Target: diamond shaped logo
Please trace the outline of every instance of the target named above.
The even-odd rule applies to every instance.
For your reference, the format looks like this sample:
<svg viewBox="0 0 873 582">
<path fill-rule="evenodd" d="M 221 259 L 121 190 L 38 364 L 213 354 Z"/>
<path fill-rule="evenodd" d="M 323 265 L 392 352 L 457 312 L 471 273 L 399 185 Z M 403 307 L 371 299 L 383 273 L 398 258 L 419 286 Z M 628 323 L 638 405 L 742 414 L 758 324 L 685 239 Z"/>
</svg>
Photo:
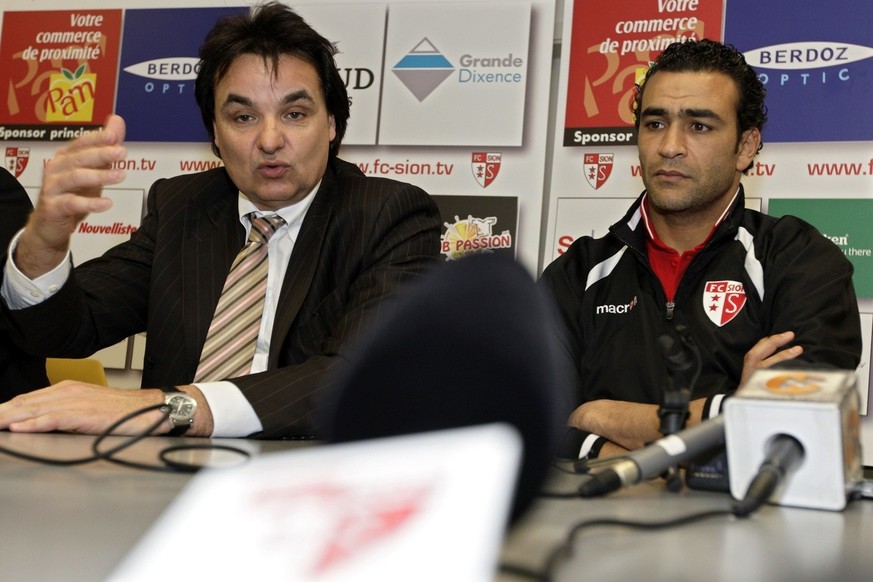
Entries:
<svg viewBox="0 0 873 582">
<path fill-rule="evenodd" d="M 454 72 L 454 68 L 450 61 L 425 37 L 395 65 L 392 71 L 414 96 L 421 102 L 427 97 Z"/>
</svg>

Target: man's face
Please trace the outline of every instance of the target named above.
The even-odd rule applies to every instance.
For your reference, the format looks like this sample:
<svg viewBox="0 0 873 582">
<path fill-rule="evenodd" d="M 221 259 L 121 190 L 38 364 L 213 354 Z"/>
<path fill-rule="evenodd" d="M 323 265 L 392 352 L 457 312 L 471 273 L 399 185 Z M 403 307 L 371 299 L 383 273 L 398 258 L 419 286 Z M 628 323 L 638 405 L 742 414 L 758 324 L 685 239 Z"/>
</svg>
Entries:
<svg viewBox="0 0 873 582">
<path fill-rule="evenodd" d="M 757 151 L 760 135 L 756 128 L 739 135 L 736 108 L 739 98 L 737 86 L 727 74 L 712 72 L 657 72 L 646 82 L 641 105 L 638 145 L 643 180 L 653 209 L 657 212 L 672 214 L 688 211 L 692 214 L 707 213 L 720 214 L 738 188 L 742 172 L 749 164 Z"/>
<path fill-rule="evenodd" d="M 297 203 L 308 194 L 321 178 L 326 168 L 330 143 L 336 135 L 333 115 L 328 114 L 317 71 L 312 65 L 294 56 L 285 55 L 280 58 L 276 70 L 260 56 L 245 53 L 234 61 L 223 78 L 216 84 L 215 97 L 216 110 L 214 124 L 215 141 L 229 175 L 238 188 L 261 210 L 275 210 Z"/>
</svg>

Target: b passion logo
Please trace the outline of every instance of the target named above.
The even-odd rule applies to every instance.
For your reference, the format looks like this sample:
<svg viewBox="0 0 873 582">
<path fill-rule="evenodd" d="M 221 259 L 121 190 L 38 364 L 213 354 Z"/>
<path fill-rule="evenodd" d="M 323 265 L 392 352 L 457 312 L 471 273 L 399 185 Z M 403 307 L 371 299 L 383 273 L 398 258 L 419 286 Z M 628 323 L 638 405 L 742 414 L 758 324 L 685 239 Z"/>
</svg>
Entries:
<svg viewBox="0 0 873 582">
<path fill-rule="evenodd" d="M 834 42 L 794 42 L 764 47 L 744 52 L 744 56 L 749 64 L 757 69 L 769 69 L 783 72 L 771 74 L 759 71 L 759 77 L 765 85 L 772 81 L 784 85 L 794 80 L 804 85 L 815 83 L 825 84 L 831 81 L 848 81 L 850 77 L 847 65 L 873 57 L 873 48 L 854 44 Z M 831 67 L 840 67 L 832 71 Z"/>
<path fill-rule="evenodd" d="M 200 66 L 198 57 L 171 57 L 146 61 L 128 66 L 123 71 L 151 80 L 146 83 L 144 88 L 146 92 L 151 93 L 157 91 L 164 93 L 175 90 L 181 93 L 186 83 L 195 80 Z"/>
<path fill-rule="evenodd" d="M 498 234 L 493 232 L 493 228 L 497 223 L 497 217 L 493 216 L 479 218 L 468 215 L 467 219 L 462 220 L 456 215 L 454 223 L 444 222 L 446 230 L 442 237 L 441 244 L 441 251 L 447 260 L 457 260 L 471 254 L 490 253 L 498 249 L 508 249 L 512 247 L 512 235 L 507 231 Z"/>
</svg>

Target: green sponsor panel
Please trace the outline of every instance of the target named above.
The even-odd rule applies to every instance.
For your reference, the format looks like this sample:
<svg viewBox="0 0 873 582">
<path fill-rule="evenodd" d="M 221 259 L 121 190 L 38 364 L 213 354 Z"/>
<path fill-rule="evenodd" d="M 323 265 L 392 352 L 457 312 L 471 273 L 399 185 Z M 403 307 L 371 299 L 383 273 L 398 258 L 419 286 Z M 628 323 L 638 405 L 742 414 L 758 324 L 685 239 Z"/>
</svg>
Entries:
<svg viewBox="0 0 873 582">
<path fill-rule="evenodd" d="M 769 200 L 768 213 L 774 216 L 794 215 L 805 220 L 814 226 L 841 249 L 854 266 L 854 283 L 857 295 L 862 298 L 873 298 L 873 225 L 870 220 L 873 216 L 873 199 L 771 199 Z"/>
</svg>

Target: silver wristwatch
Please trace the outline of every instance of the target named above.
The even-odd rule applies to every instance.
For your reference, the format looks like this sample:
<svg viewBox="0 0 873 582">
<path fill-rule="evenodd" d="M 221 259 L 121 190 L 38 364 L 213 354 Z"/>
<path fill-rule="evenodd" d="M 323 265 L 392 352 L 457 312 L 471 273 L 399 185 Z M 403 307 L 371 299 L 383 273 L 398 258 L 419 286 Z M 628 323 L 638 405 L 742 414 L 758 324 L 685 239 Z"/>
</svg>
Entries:
<svg viewBox="0 0 873 582">
<path fill-rule="evenodd" d="M 170 436 L 178 436 L 184 434 L 190 427 L 193 423 L 197 404 L 195 399 L 186 393 L 179 390 L 176 386 L 161 387 L 161 389 L 164 393 L 164 406 L 168 409 L 169 420 L 173 428 L 167 434 Z"/>
</svg>

